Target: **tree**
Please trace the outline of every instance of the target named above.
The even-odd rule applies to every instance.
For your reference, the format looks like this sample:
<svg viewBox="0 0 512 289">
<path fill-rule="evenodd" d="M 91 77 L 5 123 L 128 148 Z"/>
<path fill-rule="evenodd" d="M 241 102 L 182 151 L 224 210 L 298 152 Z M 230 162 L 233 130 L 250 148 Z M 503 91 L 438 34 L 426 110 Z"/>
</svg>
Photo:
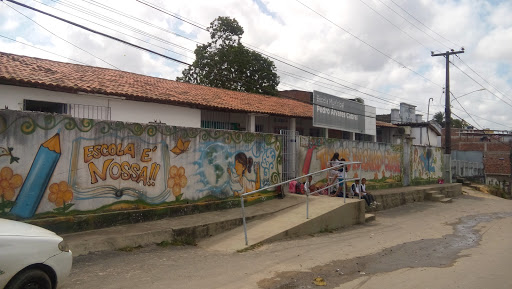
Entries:
<svg viewBox="0 0 512 289">
<path fill-rule="evenodd" d="M 454 128 L 463 128 L 468 126 L 469 124 L 464 120 L 459 119 L 455 119 L 451 118 L 451 127 Z M 434 120 L 440 124 L 444 129 L 445 125 L 445 117 L 444 113 L 440 112 L 438 112 L 434 114 L 433 119 Z"/>
<path fill-rule="evenodd" d="M 355 99 L 351 99 L 354 101 L 359 103 L 364 104 L 364 99 L 363 99 L 360 97 L 356 97 Z"/>
<path fill-rule="evenodd" d="M 241 38 L 244 32 L 243 28 L 239 24 L 236 19 L 228 17 L 217 17 L 210 25 L 207 29 L 210 33 L 211 41 L 206 44 L 198 45 L 194 51 L 196 58 L 190 67 L 183 70 L 181 77 L 177 77 L 177 81 L 186 82 L 231 90 L 254 93 L 272 95 L 278 95 L 279 76 L 275 72 L 276 68 L 273 62 L 267 58 L 256 52 L 248 49 L 241 43 Z"/>
<path fill-rule="evenodd" d="M 434 120 L 440 125 L 444 128 L 445 126 L 444 117 L 444 113 L 440 112 L 438 112 L 434 114 L 433 119 Z"/>
</svg>

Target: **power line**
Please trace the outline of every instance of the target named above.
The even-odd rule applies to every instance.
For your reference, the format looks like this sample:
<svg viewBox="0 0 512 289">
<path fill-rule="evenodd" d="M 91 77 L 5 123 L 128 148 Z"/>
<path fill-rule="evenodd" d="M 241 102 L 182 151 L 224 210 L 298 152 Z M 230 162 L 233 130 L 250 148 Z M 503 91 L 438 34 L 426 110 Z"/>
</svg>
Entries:
<svg viewBox="0 0 512 289">
<path fill-rule="evenodd" d="M 253 45 L 245 43 L 248 48 L 266 57 L 289 66 L 293 68 L 304 72 L 309 74 L 329 81 L 351 90 L 367 95 L 371 97 L 379 98 L 371 94 L 365 93 L 351 87 L 344 85 L 332 80 L 331 78 L 336 79 L 344 82 L 364 88 L 368 90 L 380 93 L 394 97 L 399 99 L 399 97 L 385 93 L 362 86 L 336 77 L 331 75 L 327 75 L 319 71 L 297 63 L 287 59 L 258 48 Z M 148 6 L 156 10 L 164 13 L 174 17 L 181 20 L 183 19 L 187 23 L 191 22 L 197 25 L 193 25 L 205 31 L 209 31 L 202 27 L 194 21 L 172 12 L 168 11 L 163 8 L 153 4 Z M 325 75 L 331 77 L 329 78 L 324 77 L 320 75 Z M 313 74 L 311 71 L 318 72 Z M 296 65 L 289 64 L 291 63 Z M 141 3 L 141 1 L 137 1 Z"/>
<path fill-rule="evenodd" d="M 503 95 L 503 96 L 512 101 L 508 96 L 499 90 L 489 82 L 485 79 L 472 68 L 466 63 L 458 56 L 457 57 L 461 62 L 467 66 L 471 71 L 477 75 L 488 84 L 497 91 Z"/>
<path fill-rule="evenodd" d="M 44 49 L 28 44 L 11 38 L 1 35 L 0 36 L 1 37 L 2 37 L 15 42 L 31 47 L 45 52 L 48 53 L 64 58 L 80 64 L 88 66 L 88 64 L 71 58 L 66 57 Z"/>
<path fill-rule="evenodd" d="M 485 88 L 485 87 L 469 75 L 456 65 L 452 62 L 450 60 L 450 63 L 464 74 L 469 78 L 482 87 Z M 491 91 L 487 89 L 486 89 L 487 91 L 496 97 L 500 100 L 504 102 L 506 104 L 512 107 L 512 105 L 507 102 L 497 95 Z"/>
<path fill-rule="evenodd" d="M 476 124 L 480 127 L 481 127 L 476 121 L 467 111 L 462 105 L 459 101 L 457 97 L 456 99 L 455 95 L 454 98 L 460 106 L 466 113 L 475 123 Z"/>
<path fill-rule="evenodd" d="M 154 9 L 166 14 L 170 16 L 178 19 L 191 25 L 203 30 L 208 31 L 208 30 L 202 27 L 198 24 L 192 23 L 192 21 L 190 21 L 176 14 L 169 12 L 164 9 L 158 7 L 143 1 L 137 0 L 136 1 L 140 3 L 148 6 Z"/>
<path fill-rule="evenodd" d="M 386 4 L 381 0 L 377 0 L 380 2 L 390 10 L 403 19 L 414 27 L 421 32 L 425 33 L 428 36 L 432 39 L 440 44 L 442 45 L 440 46 L 445 46 L 449 49 L 451 48 L 447 46 L 442 43 L 436 39 L 434 38 L 430 35 L 419 28 L 413 23 L 411 22 L 400 14 L 400 13 L 397 12 L 392 8 Z"/>
<path fill-rule="evenodd" d="M 92 0 L 89 2 L 86 0 L 84 1 L 86 2 L 96 6 L 112 12 L 142 23 L 165 32 L 170 33 L 177 36 L 196 43 L 197 44 L 202 44 L 202 43 L 169 30 L 161 27 L 152 23 L 139 18 L 133 16 L 122 12 L 109 6 L 103 4 L 96 1 Z"/>
<path fill-rule="evenodd" d="M 295 0 L 299 3 L 311 11 L 327 21 L 340 29 L 358 40 L 379 53 L 389 59 L 406 69 L 437 86 L 442 87 L 442 86 L 436 83 L 415 71 L 398 61 L 393 58 L 367 42 L 357 36 L 344 28 L 340 26 L 328 18 L 316 11 L 311 8 L 305 4 L 298 0 Z"/>
<path fill-rule="evenodd" d="M 78 46 L 63 38 L 52 32 L 48 29 L 26 15 L 2 1 L 3 4 L 10 8 L 34 23 L 51 34 L 78 49 L 96 58 L 110 66 L 114 67 L 116 69 L 121 70 L 118 67 L 93 54 L 86 50 Z"/>
<path fill-rule="evenodd" d="M 193 50 L 187 48 L 158 37 L 146 32 L 120 22 L 114 20 L 98 13 L 89 12 L 84 8 L 80 6 L 73 4 L 71 4 L 80 8 L 80 9 L 75 8 L 65 3 L 60 3 L 65 1 L 55 2 L 71 9 L 99 19 L 111 24 L 124 28 L 128 30 L 142 35 L 175 47 L 185 50 L 189 52 L 193 52 Z M 53 9 L 73 16 L 102 27 L 135 39 L 165 50 L 185 57 L 191 59 L 189 56 L 176 52 L 176 51 L 165 48 L 136 37 L 112 28 L 79 16 L 46 4 L 40 1 L 34 0 L 39 3 Z M 94 14 L 98 15 L 100 16 L 95 16 Z M 115 24 L 120 23 L 122 24 Z"/>
<path fill-rule="evenodd" d="M 126 41 L 113 36 L 108 35 L 104 33 L 100 32 L 84 26 L 62 18 L 43 11 L 21 3 L 11 0 L 4 0 L 18 5 L 32 10 L 43 14 L 75 26 L 94 33 L 114 40 L 125 44 L 160 56 L 165 58 L 182 64 L 191 65 L 187 63 L 182 61 L 165 55 L 149 49 L 142 47 Z"/>
<path fill-rule="evenodd" d="M 406 13 L 415 20 L 426 28 L 434 33 L 440 37 L 454 45 L 456 47 L 461 47 L 461 46 L 456 44 L 448 39 L 447 39 L 430 28 L 422 22 L 415 17 L 402 7 L 395 2 L 396 1 L 391 0 L 390 1 L 403 11 Z"/>
<path fill-rule="evenodd" d="M 376 10 L 368 4 L 362 0 L 359 0 L 370 9 L 380 16 L 396 28 L 405 34 L 410 38 L 415 41 L 426 49 L 426 50 L 431 51 L 431 49 L 427 48 L 425 45 L 405 31 L 399 27 L 390 20 Z"/>
<path fill-rule="evenodd" d="M 471 115 L 474 117 L 485 121 L 499 125 L 505 127 L 509 127 L 509 126 L 502 124 L 504 123 L 500 123 L 484 118 L 477 115 Z M 455 107 L 451 108 L 459 111 L 464 112 L 464 111 Z M 432 105 L 435 106 L 440 106 L 444 107 L 444 105 Z"/>
</svg>

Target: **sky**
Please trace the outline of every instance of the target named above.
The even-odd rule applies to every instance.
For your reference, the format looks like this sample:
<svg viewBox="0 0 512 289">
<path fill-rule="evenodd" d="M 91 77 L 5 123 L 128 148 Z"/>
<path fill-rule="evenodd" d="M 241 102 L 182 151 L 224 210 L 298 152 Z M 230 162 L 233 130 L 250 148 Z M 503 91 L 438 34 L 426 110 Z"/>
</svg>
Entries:
<svg viewBox="0 0 512 289">
<path fill-rule="evenodd" d="M 345 98 L 361 97 L 367 105 L 377 107 L 377 114 L 388 114 L 402 102 L 416 106 L 416 112 L 423 115 L 423 120 L 431 119 L 436 112 L 444 112 L 446 61 L 443 56 L 434 57 L 430 55 L 464 48 L 464 53 L 450 56 L 450 83 L 452 118 L 464 120 L 478 129 L 512 130 L 512 1 L 493 0 L 266 0 L 199 0 L 177 1 L 149 0 L 115 0 L 105 1 L 83 0 L 17 0 L 19 2 L 97 31 L 154 51 L 185 63 L 193 63 L 195 46 L 208 42 L 211 36 L 205 29 L 217 16 L 227 16 L 236 19 L 244 29 L 241 43 L 272 58 L 280 78 L 279 90 L 315 90 Z M 186 65 L 124 44 L 4 0 L 0 4 L 0 51 L 60 61 L 110 68 L 174 80 L 181 75 Z"/>
</svg>

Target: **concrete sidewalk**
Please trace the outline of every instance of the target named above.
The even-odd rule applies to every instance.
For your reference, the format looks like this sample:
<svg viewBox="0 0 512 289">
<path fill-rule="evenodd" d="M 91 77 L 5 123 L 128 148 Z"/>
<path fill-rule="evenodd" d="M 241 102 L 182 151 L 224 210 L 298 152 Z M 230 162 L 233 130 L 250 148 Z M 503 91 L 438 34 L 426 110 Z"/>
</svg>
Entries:
<svg viewBox="0 0 512 289">
<path fill-rule="evenodd" d="M 279 239 L 330 230 L 365 222 L 365 211 L 375 211 L 387 209 L 413 202 L 425 201 L 427 196 L 433 192 L 442 194 L 449 197 L 460 195 L 462 184 L 451 184 L 437 185 L 409 187 L 381 190 L 372 192 L 381 205 L 375 209 L 367 208 L 362 200 L 348 198 L 345 204 L 342 198 L 320 197 L 310 197 L 309 214 L 310 218 L 306 220 L 306 197 L 302 195 L 289 194 L 283 199 L 274 199 L 246 207 L 246 216 L 248 223 L 248 230 L 249 246 L 262 242 L 267 242 Z M 199 241 L 201 247 L 216 250 L 236 251 L 246 247 L 242 225 L 241 208 L 236 208 L 164 219 L 156 221 L 126 225 L 62 235 L 71 248 L 74 256 L 84 255 L 92 252 L 142 246 L 158 243 L 165 241 L 189 244 L 194 244 Z"/>
<path fill-rule="evenodd" d="M 171 241 L 176 240 L 183 243 L 195 242 L 196 240 L 212 236 L 242 226 L 242 221 L 241 208 L 237 208 L 215 211 L 164 219 L 156 221 L 117 226 L 113 227 L 61 235 L 69 245 L 75 257 L 93 252 L 107 250 L 116 250 L 120 248 L 142 246 L 157 243 L 164 241 Z M 305 200 L 299 196 L 293 195 L 288 195 L 283 199 L 274 199 L 246 207 L 245 213 L 247 221 L 258 219 L 294 206 L 304 203 Z"/>
</svg>

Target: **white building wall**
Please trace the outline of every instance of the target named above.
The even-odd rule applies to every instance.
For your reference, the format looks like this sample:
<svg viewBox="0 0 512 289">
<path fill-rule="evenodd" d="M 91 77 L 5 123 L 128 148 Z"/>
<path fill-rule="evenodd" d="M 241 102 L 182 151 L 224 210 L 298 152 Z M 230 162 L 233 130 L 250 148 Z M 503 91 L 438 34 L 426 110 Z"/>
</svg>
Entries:
<svg viewBox="0 0 512 289">
<path fill-rule="evenodd" d="M 158 121 L 170 125 L 188 127 L 200 127 L 201 123 L 201 114 L 199 109 L 195 109 L 170 105 L 126 100 L 120 97 L 110 96 L 66 93 L 34 88 L 30 88 L 7 85 L 0 85 L 0 108 L 7 108 L 13 110 L 23 110 L 23 99 L 31 100 L 53 102 L 69 104 L 75 104 L 111 107 L 111 119 L 117 121 L 144 123 L 148 123 L 154 121 Z"/>
<path fill-rule="evenodd" d="M 430 140 L 430 145 L 434 147 L 439 147 L 441 146 L 439 140 L 440 139 L 436 133 L 432 130 L 427 128 L 428 127 L 411 127 L 411 137 L 413 137 L 413 145 L 417 145 L 428 146 L 429 144 L 429 138 Z"/>
<path fill-rule="evenodd" d="M 121 100 L 111 100 L 110 104 L 112 111 L 112 120 L 116 120 L 130 122 L 146 123 L 154 121 L 159 121 L 168 125 L 175 126 L 192 127 L 201 128 L 201 113 L 200 109 L 195 109 L 170 105 L 144 102 Z"/>
</svg>

